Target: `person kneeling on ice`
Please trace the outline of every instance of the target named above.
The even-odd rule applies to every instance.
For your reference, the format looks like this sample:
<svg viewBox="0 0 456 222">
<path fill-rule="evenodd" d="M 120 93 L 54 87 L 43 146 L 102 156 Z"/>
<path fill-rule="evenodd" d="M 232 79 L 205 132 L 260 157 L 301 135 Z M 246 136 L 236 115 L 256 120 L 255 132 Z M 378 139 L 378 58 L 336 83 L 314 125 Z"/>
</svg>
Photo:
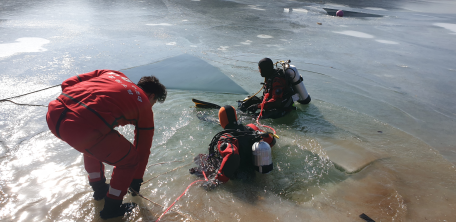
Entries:
<svg viewBox="0 0 456 222">
<path fill-rule="evenodd" d="M 136 85 L 121 72 L 110 70 L 96 70 L 91 72 L 71 77 L 62 83 L 62 94 L 55 100 L 50 102 L 46 118 L 49 128 L 53 134 L 67 143 L 79 152 L 83 153 L 85 169 L 88 173 L 89 183 L 94 191 L 93 196 L 95 200 L 105 199 L 104 207 L 100 214 L 101 219 L 106 219 L 121 216 L 130 211 L 137 205 L 133 203 L 121 203 L 128 189 L 139 192 L 150 153 L 154 132 L 154 120 L 152 108 L 157 101 L 161 103 L 165 101 L 167 93 L 166 89 L 155 76 L 143 76 Z M 113 128 L 128 124 L 135 124 L 135 139 L 133 144 Z M 109 185 L 105 183 L 104 162 L 114 167 Z"/>
<path fill-rule="evenodd" d="M 255 96 L 250 97 L 238 102 L 239 109 L 244 112 L 253 113 L 258 116 L 257 111 L 258 110 L 262 111 L 261 118 L 278 118 L 286 115 L 291 111 L 296 109 L 293 105 L 295 100 L 302 104 L 306 104 L 310 103 L 311 99 L 303 83 L 303 78 L 298 72 L 295 66 L 288 64 L 292 61 L 280 61 L 275 64 L 281 63 L 281 67 L 274 69 L 273 61 L 269 58 L 265 58 L 259 61 L 258 66 L 261 76 L 265 78 L 263 89 L 263 96 L 259 98 Z"/>
<path fill-rule="evenodd" d="M 236 110 L 230 104 L 220 108 L 218 116 L 219 116 L 220 124 L 224 130 L 216 134 L 213 138 L 209 146 L 209 154 L 199 154 L 195 159 L 195 163 L 199 166 L 190 169 L 189 173 L 207 177 L 208 181 L 201 185 L 207 189 L 211 189 L 217 186 L 218 184 L 227 182 L 230 179 L 241 178 L 245 175 L 255 176 L 255 170 L 261 173 L 266 174 L 273 170 L 273 166 L 271 154 L 271 147 L 275 145 L 276 140 L 271 135 L 260 130 L 253 124 L 244 125 L 238 124 Z"/>
</svg>

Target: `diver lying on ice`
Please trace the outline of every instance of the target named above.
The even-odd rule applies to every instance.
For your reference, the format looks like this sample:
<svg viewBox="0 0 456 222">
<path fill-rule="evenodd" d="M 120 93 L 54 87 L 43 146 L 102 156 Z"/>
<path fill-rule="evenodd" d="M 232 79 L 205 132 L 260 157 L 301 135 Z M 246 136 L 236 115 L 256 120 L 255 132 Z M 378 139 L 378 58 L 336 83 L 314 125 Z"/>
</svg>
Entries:
<svg viewBox="0 0 456 222">
<path fill-rule="evenodd" d="M 263 83 L 263 96 L 259 98 L 255 95 L 238 102 L 238 107 L 241 111 L 253 114 L 257 117 L 259 115 L 258 110 L 262 111 L 261 119 L 270 118 L 278 118 L 284 116 L 293 110 L 297 110 L 293 103 L 296 101 L 302 104 L 308 104 L 311 100 L 311 99 L 303 83 L 303 79 L 294 65 L 290 65 L 291 60 L 285 61 L 280 61 L 275 64 L 277 68 L 275 70 L 272 60 L 268 58 L 265 58 L 259 61 L 258 66 L 261 76 L 265 78 L 265 82 Z M 277 67 L 277 63 L 281 65 L 281 67 Z"/>
<path fill-rule="evenodd" d="M 275 145 L 276 140 L 271 135 L 260 130 L 253 124 L 243 125 L 238 123 L 235 108 L 229 105 L 220 108 L 218 116 L 219 116 L 220 123 L 224 130 L 216 134 L 213 138 L 209 146 L 209 154 L 200 154 L 194 158 L 195 162 L 198 166 L 190 169 L 190 173 L 209 178 L 202 186 L 207 189 L 211 189 L 217 186 L 218 184 L 227 182 L 230 179 L 238 179 L 255 177 L 255 170 L 263 174 L 268 173 L 273 170 L 273 166 L 271 154 L 271 147 Z"/>
</svg>

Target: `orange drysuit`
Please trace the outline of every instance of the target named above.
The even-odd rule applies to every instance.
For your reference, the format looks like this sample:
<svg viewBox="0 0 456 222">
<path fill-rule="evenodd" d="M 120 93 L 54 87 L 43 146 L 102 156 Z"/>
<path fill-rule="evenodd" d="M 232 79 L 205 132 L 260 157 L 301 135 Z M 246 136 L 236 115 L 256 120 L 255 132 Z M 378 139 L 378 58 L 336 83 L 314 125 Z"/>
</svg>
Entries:
<svg viewBox="0 0 456 222">
<path fill-rule="evenodd" d="M 55 135 L 83 154 L 85 168 L 89 175 L 89 182 L 96 182 L 105 179 L 103 162 L 115 166 L 113 171 L 107 196 L 113 199 L 122 199 L 133 179 L 142 179 L 147 164 L 154 133 L 154 122 L 151 104 L 143 90 L 133 83 L 121 72 L 110 70 L 95 70 L 95 71 L 71 77 L 62 83 L 62 94 L 55 100 L 50 102 L 46 118 L 50 130 Z M 121 126 L 131 124 L 135 126 L 135 135 L 133 145 L 113 128 Z"/>
</svg>

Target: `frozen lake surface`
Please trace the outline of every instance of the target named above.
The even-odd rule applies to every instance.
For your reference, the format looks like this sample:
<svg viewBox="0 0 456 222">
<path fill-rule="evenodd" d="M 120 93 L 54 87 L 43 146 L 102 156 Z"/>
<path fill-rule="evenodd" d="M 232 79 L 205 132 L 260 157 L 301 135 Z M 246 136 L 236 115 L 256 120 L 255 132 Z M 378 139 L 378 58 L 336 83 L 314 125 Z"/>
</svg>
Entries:
<svg viewBox="0 0 456 222">
<path fill-rule="evenodd" d="M 124 201 L 135 201 L 140 207 L 130 216 L 112 221 L 154 221 L 197 178 L 187 172 L 195 155 L 205 153 L 212 136 L 222 128 L 209 121 L 201 121 L 196 115 L 216 117 L 218 111 L 194 108 L 191 99 L 195 98 L 221 105 L 236 105 L 235 101 L 259 91 L 261 79 L 256 62 L 267 56 L 275 61 L 288 59 L 297 67 L 312 98 L 310 105 L 297 105 L 298 110 L 283 118 L 261 122 L 275 128 L 280 138 L 273 150 L 274 172 L 244 181 L 232 181 L 209 192 L 197 186 L 192 187 L 161 221 L 363 221 L 358 216 L 364 213 L 376 221 L 453 221 L 456 215 L 456 86 L 456 3 L 449 1 L 336 1 L 208 1 L 204 0 L 150 1 L 119 0 L 107 1 L 74 0 L 62 2 L 49 0 L 27 1 L 2 0 L 0 4 L 0 99 L 12 97 L 59 84 L 68 77 L 98 69 L 110 69 L 124 71 L 134 82 L 141 75 L 157 75 L 170 89 L 165 103 L 154 106 L 156 131 L 144 180 L 152 179 L 141 188 L 141 192 L 148 200 L 127 195 Z M 0 221 L 102 221 L 97 214 L 103 208 L 103 201 L 94 201 L 84 168 L 81 154 L 51 134 L 45 121 L 46 107 L 17 105 L 10 102 L 0 102 Z M 46 105 L 60 94 L 60 87 L 50 89 L 13 99 L 15 103 Z M 329 15 L 325 9 L 345 10 L 347 16 L 342 18 Z M 118 130 L 132 140 L 131 127 L 123 127 Z M 243 123 L 252 123 L 252 119 L 242 118 Z"/>
</svg>

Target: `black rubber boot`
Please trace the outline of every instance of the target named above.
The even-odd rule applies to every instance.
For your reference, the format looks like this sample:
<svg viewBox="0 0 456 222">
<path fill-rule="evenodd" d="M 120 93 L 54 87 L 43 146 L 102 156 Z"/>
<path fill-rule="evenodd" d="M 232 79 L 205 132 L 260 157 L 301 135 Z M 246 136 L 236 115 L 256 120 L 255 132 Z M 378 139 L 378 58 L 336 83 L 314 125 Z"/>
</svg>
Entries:
<svg viewBox="0 0 456 222">
<path fill-rule="evenodd" d="M 109 189 L 109 184 L 105 184 L 105 179 L 103 180 L 89 183 L 94 191 L 94 192 L 93 196 L 95 200 L 102 200 L 106 195 Z"/>
<path fill-rule="evenodd" d="M 136 196 L 139 191 L 140 191 L 140 187 L 143 181 L 143 179 L 133 179 L 128 190 L 129 194 L 130 192 L 132 196 Z M 137 192 L 134 192 L 135 191 Z"/>
<path fill-rule="evenodd" d="M 100 211 L 100 217 L 105 220 L 108 219 L 123 216 L 127 213 L 131 212 L 137 205 L 138 204 L 132 203 L 123 203 L 122 205 L 122 200 L 118 200 L 112 199 L 108 197 L 105 197 L 105 202 L 104 207 L 102 211 Z"/>
</svg>

